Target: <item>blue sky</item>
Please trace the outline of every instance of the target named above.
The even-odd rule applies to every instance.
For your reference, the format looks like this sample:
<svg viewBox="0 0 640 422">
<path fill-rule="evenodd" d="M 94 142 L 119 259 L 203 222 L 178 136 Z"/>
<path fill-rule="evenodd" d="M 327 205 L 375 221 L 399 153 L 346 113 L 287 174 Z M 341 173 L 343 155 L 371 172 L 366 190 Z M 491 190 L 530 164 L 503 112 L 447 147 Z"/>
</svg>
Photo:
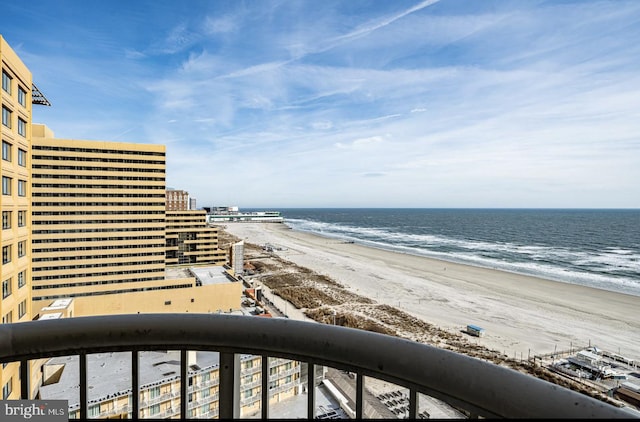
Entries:
<svg viewBox="0 0 640 422">
<path fill-rule="evenodd" d="M 34 0 L 4 4 L 0 16 L 0 33 L 33 72 L 34 81 L 54 106 L 34 106 L 34 122 L 47 124 L 59 138 L 165 144 L 167 149 L 167 186 L 191 192 L 199 207 L 233 205 L 243 208 L 328 207 L 557 207 L 640 208 L 640 1 L 377 0 L 269 1 L 162 1 Z"/>
</svg>

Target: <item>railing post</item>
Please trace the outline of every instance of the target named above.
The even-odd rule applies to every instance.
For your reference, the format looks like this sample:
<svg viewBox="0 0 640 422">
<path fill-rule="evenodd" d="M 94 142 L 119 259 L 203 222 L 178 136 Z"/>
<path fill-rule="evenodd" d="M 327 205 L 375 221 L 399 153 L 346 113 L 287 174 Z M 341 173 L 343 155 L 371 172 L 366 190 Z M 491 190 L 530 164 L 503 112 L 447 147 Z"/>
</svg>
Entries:
<svg viewBox="0 0 640 422">
<path fill-rule="evenodd" d="M 219 408 L 221 419 L 235 419 L 239 418 L 240 400 L 239 388 L 240 368 L 240 362 L 239 355 L 227 352 L 220 352 L 220 382 L 219 387 L 220 391 Z"/>
<path fill-rule="evenodd" d="M 364 399 L 364 375 L 361 373 L 357 373 L 356 380 L 356 404 L 355 402 L 356 410 L 355 408 L 356 414 L 356 419 L 363 419 Z"/>
<path fill-rule="evenodd" d="M 307 363 L 307 419 L 311 420 L 315 418 L 315 365 L 312 363 Z"/>
<path fill-rule="evenodd" d="M 269 378 L 270 374 L 269 361 L 269 357 L 263 354 L 261 364 L 261 393 L 262 397 L 261 414 L 262 419 L 265 420 L 269 418 Z"/>
<path fill-rule="evenodd" d="M 417 391 L 413 388 L 410 389 L 409 398 L 409 413 L 408 418 L 411 419 L 417 419 L 418 415 L 418 395 Z"/>
<path fill-rule="evenodd" d="M 80 353 L 79 358 L 79 386 L 80 390 L 79 392 L 80 400 L 79 419 L 84 420 L 88 419 L 87 418 L 87 357 L 86 353 Z"/>
<path fill-rule="evenodd" d="M 139 354 L 137 350 L 133 350 L 132 353 L 132 363 L 131 367 L 132 371 L 131 376 L 132 380 L 131 395 L 132 401 L 132 420 L 139 420 L 139 394 L 140 396 L 139 387 Z"/>
<path fill-rule="evenodd" d="M 188 351 L 185 349 L 181 349 L 181 375 L 180 392 L 181 396 L 180 405 L 180 411 L 181 417 L 184 421 L 189 417 L 187 412 L 188 410 L 188 394 L 187 390 L 188 386 Z"/>
<path fill-rule="evenodd" d="M 25 359 L 20 361 L 20 367 L 21 389 L 21 400 L 27 400 L 31 399 L 29 390 L 30 388 L 30 378 L 29 361 Z"/>
</svg>

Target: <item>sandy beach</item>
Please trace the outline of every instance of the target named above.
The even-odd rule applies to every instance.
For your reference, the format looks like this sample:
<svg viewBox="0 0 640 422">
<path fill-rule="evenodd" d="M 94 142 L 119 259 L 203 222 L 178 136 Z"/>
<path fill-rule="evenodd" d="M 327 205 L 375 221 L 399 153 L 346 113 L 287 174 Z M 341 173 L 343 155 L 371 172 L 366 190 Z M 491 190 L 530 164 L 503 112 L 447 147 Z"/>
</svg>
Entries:
<svg viewBox="0 0 640 422">
<path fill-rule="evenodd" d="M 369 298 L 377 303 L 393 306 L 441 329 L 459 332 L 469 323 L 485 328 L 485 336 L 471 340 L 490 349 L 518 358 L 590 345 L 615 352 L 634 359 L 640 359 L 640 297 L 628 295 L 489 269 L 475 267 L 372 248 L 292 230 L 282 223 L 227 223 L 224 230 L 246 242 L 261 245 L 268 243 L 276 247 L 276 255 L 296 264 L 332 278 L 352 292 Z"/>
</svg>

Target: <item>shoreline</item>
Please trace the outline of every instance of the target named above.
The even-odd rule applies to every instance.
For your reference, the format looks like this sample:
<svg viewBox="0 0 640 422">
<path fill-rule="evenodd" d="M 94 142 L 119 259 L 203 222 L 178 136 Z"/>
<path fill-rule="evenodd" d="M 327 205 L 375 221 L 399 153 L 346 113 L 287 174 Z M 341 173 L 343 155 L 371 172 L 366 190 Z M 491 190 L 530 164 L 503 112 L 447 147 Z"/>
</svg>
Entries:
<svg viewBox="0 0 640 422">
<path fill-rule="evenodd" d="M 635 316 L 640 305 L 640 300 L 637 296 L 509 272 L 372 247 L 292 229 L 282 223 L 234 223 L 226 224 L 225 231 L 247 242 L 259 245 L 269 243 L 282 250 L 274 251 L 277 255 L 296 264 L 330 277 L 354 293 L 369 298 L 377 303 L 393 306 L 439 328 L 459 332 L 469 323 L 485 328 L 485 336 L 471 340 L 490 349 L 518 358 L 591 345 L 636 359 L 640 358 L 640 337 L 633 334 L 640 332 L 640 323 Z"/>
<path fill-rule="evenodd" d="M 461 260 L 449 259 L 418 254 L 394 249 L 390 247 L 386 248 L 373 245 L 369 245 L 355 241 L 349 241 L 334 237 L 308 231 L 304 231 L 296 230 L 297 232 L 311 235 L 348 244 L 356 244 L 363 247 L 389 252 L 437 261 L 447 264 L 448 263 L 496 271 L 519 275 L 547 281 L 555 283 L 561 283 L 574 285 L 580 287 L 584 287 L 597 290 L 631 296 L 636 296 L 640 302 L 640 294 L 635 294 L 627 292 L 621 290 L 607 289 L 566 281 L 551 278 L 547 278 L 541 275 L 529 274 L 522 272 L 514 271 L 506 269 L 481 265 Z M 285 223 L 281 223 L 289 230 L 295 230 L 285 225 Z"/>
</svg>

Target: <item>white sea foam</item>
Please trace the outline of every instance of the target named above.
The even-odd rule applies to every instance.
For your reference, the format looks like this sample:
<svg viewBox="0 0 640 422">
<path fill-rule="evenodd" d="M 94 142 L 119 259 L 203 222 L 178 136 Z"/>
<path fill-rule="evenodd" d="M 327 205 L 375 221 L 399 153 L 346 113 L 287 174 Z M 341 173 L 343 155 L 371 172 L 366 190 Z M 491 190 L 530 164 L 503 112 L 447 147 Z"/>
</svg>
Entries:
<svg viewBox="0 0 640 422">
<path fill-rule="evenodd" d="M 298 219 L 287 219 L 287 224 L 294 229 L 311 232 L 329 237 L 356 242 L 367 246 L 473 265 L 518 273 L 598 288 L 640 295 L 640 255 L 632 250 L 617 248 L 605 248 L 600 251 L 573 250 L 562 247 L 551 247 L 543 245 L 531 245 L 506 242 L 491 242 L 429 234 L 403 233 L 389 229 L 374 227 L 363 227 Z"/>
</svg>

